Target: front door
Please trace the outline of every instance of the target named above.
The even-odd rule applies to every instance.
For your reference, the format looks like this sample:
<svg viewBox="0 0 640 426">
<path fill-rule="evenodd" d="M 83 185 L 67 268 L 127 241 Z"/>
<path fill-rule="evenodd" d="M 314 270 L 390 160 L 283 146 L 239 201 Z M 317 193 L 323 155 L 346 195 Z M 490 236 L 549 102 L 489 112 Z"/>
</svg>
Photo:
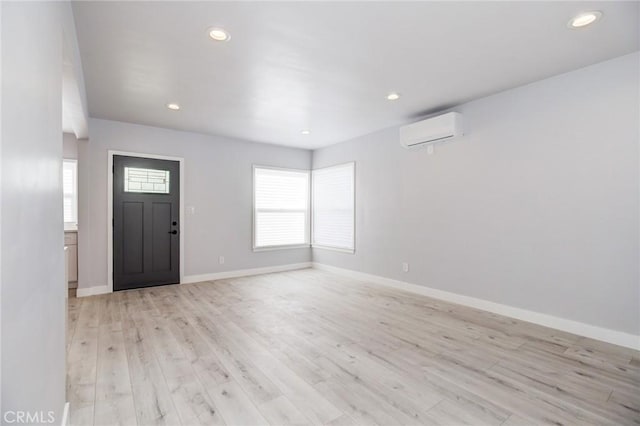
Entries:
<svg viewBox="0 0 640 426">
<path fill-rule="evenodd" d="M 180 246 L 179 242 L 180 222 L 180 162 L 173 161 L 124 156 L 113 156 L 113 183 L 113 280 L 114 290 L 119 290 L 178 283 L 180 279 Z"/>
</svg>

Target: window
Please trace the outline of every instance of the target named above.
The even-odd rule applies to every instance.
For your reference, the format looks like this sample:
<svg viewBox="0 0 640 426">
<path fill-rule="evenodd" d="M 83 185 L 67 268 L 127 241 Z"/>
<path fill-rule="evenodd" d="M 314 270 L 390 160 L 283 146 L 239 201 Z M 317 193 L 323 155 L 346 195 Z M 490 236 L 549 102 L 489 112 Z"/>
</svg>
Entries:
<svg viewBox="0 0 640 426">
<path fill-rule="evenodd" d="M 124 192 L 170 194 L 170 172 L 165 170 L 160 170 L 129 167 L 124 167 Z"/>
<path fill-rule="evenodd" d="M 77 225 L 77 160 L 63 160 L 63 215 L 65 224 Z"/>
<path fill-rule="evenodd" d="M 309 245 L 309 171 L 280 169 L 254 166 L 254 249 L 279 248 Z"/>
<path fill-rule="evenodd" d="M 354 253 L 355 247 L 355 162 L 344 164 L 312 171 L 312 197 L 313 201 L 312 238 L 313 247 L 328 248 Z"/>
</svg>

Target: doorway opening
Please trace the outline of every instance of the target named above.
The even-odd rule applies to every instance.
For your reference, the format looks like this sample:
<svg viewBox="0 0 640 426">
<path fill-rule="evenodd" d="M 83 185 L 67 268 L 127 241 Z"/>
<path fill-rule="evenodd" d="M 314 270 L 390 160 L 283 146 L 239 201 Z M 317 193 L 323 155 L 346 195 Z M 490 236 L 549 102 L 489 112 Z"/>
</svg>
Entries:
<svg viewBox="0 0 640 426">
<path fill-rule="evenodd" d="M 183 204 L 181 195 L 183 191 L 183 159 L 179 158 L 109 151 L 109 232 L 108 238 L 109 244 L 109 283 L 113 291 L 180 283 L 183 275 Z"/>
</svg>

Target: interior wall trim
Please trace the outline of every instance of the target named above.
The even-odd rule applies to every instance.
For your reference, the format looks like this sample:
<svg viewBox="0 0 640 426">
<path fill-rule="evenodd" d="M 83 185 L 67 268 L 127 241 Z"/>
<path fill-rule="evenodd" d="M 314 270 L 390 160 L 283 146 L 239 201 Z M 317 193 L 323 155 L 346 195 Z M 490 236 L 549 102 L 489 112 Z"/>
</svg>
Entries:
<svg viewBox="0 0 640 426">
<path fill-rule="evenodd" d="M 103 294 L 110 293 L 112 292 L 108 285 L 103 285 L 101 286 L 97 286 L 81 288 L 77 288 L 76 293 L 76 297 L 84 297 Z"/>
<path fill-rule="evenodd" d="M 482 310 L 566 332 L 633 349 L 640 350 L 640 336 L 588 324 L 511 306 L 497 303 L 481 299 L 410 283 L 352 270 L 319 263 L 313 261 L 313 268 L 338 274 L 358 280 L 389 287 L 449 302 Z"/>
<path fill-rule="evenodd" d="M 114 173 L 113 175 L 114 156 L 116 155 L 154 159 L 167 160 L 179 162 L 180 172 L 180 198 L 179 202 L 180 216 L 180 230 L 179 234 L 180 258 L 180 281 L 184 280 L 185 248 L 185 230 L 187 229 L 185 211 L 185 184 L 186 166 L 185 159 L 181 157 L 153 154 L 132 152 L 115 150 L 107 150 L 107 221 L 106 225 L 107 229 L 107 283 L 108 289 L 107 293 L 113 291 L 113 185 Z"/>
<path fill-rule="evenodd" d="M 240 277 L 257 275 L 303 269 L 312 268 L 312 262 L 303 262 L 301 263 L 289 264 L 265 267 L 237 270 L 219 272 L 196 275 L 188 275 L 183 277 L 180 284 L 184 284 L 201 282 Z M 84 288 L 78 288 L 76 296 L 83 297 L 111 293 L 112 291 L 109 285 L 103 285 Z"/>
<path fill-rule="evenodd" d="M 189 275 L 184 277 L 182 284 L 216 280 L 255 275 L 303 269 L 312 267 L 312 262 L 303 262 L 301 263 L 289 264 L 265 267 L 237 270 L 219 272 L 197 275 Z"/>
<path fill-rule="evenodd" d="M 69 421 L 69 414 L 70 402 L 66 402 L 63 408 L 62 416 L 61 421 L 61 426 L 67 426 Z"/>
</svg>

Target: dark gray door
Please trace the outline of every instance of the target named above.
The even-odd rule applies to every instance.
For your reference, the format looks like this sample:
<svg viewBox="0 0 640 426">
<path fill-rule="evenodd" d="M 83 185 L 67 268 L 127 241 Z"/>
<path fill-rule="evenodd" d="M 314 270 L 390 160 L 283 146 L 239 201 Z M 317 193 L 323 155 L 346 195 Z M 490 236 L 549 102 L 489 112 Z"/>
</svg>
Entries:
<svg viewBox="0 0 640 426">
<path fill-rule="evenodd" d="M 180 163 L 174 161 L 122 156 L 114 156 L 113 181 L 113 254 L 114 290 L 120 290 L 177 283 L 180 279 L 179 250 L 180 214 L 179 210 L 180 200 Z"/>
</svg>

